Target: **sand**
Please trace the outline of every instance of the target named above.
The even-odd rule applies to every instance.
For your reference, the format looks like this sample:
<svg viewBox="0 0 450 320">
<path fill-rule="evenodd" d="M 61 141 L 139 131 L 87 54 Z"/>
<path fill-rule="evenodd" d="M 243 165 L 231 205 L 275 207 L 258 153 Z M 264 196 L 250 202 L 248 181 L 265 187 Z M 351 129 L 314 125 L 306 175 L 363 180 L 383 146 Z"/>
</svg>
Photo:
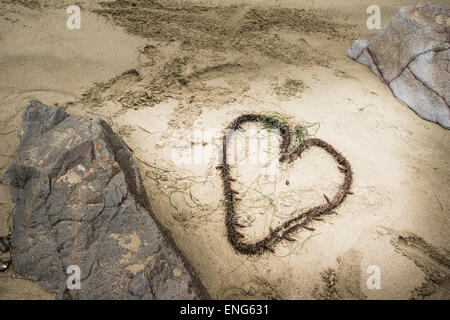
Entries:
<svg viewBox="0 0 450 320">
<path fill-rule="evenodd" d="M 4 171 L 11 162 L 18 144 L 16 134 L 26 102 L 35 98 L 48 105 L 57 104 L 72 113 L 104 117 L 133 149 L 156 217 L 171 231 L 176 242 L 198 273 L 212 297 L 216 299 L 450 299 L 449 197 L 450 167 L 448 158 L 450 131 L 419 118 L 413 111 L 393 97 L 388 88 L 367 68 L 347 58 L 344 53 L 353 41 L 376 33 L 366 28 L 368 1 L 342 1 L 136 1 L 136 8 L 113 1 L 101 4 L 93 1 L 82 3 L 81 30 L 68 30 L 65 25 L 67 1 L 31 1 L 24 5 L 1 0 L 0 31 L 0 124 L 0 171 Z M 353 192 L 337 210 L 337 214 L 313 223 L 314 231 L 302 230 L 295 233 L 296 242 L 282 242 L 271 252 L 258 256 L 237 254 L 227 240 L 221 178 L 216 168 L 221 143 L 217 136 L 197 135 L 201 130 L 219 133 L 238 115 L 249 112 L 280 112 L 299 122 L 314 124 L 315 136 L 327 141 L 347 157 L 354 170 Z M 332 195 L 342 181 L 332 159 L 321 151 L 312 149 L 294 163 L 277 167 L 275 175 L 267 172 L 266 162 L 250 165 L 244 161 L 251 155 L 241 143 L 259 126 L 250 127 L 237 138 L 237 162 L 231 170 L 238 179 L 234 185 L 243 198 L 238 209 L 239 221 L 246 225 L 244 233 L 249 240 L 261 238 L 274 226 L 299 211 L 324 201 L 323 193 Z M 35 283 L 18 278 L 10 271 L 0 275 L 0 299 L 53 298 Z M 0 235 L 7 234 L 12 206 L 7 188 L 0 187 Z M 377 1 L 381 8 L 383 26 L 403 6 L 415 1 Z M 380 289 L 368 289 L 369 266 L 378 266 L 381 277 Z M 179 163 L 176 154 L 202 151 L 203 161 Z"/>
</svg>

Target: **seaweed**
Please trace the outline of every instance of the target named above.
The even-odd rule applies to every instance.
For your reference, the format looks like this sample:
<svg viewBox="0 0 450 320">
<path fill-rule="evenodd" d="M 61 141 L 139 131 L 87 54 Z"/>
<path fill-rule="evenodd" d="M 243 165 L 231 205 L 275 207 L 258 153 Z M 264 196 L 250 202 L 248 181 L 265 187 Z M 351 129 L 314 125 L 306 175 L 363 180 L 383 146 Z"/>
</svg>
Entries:
<svg viewBox="0 0 450 320">
<path fill-rule="evenodd" d="M 225 200 L 226 216 L 225 222 L 229 241 L 236 251 L 243 254 L 261 254 L 267 251 L 274 252 L 274 246 L 283 240 L 290 241 L 296 241 L 290 236 L 301 228 L 309 230 L 315 230 L 309 225 L 312 220 L 318 220 L 319 216 L 335 213 L 334 211 L 345 199 L 348 194 L 353 194 L 350 190 L 353 179 L 353 175 L 350 164 L 344 156 L 328 143 L 318 138 L 309 138 L 308 128 L 314 126 L 314 124 L 307 126 L 300 124 L 293 126 L 287 117 L 277 113 L 261 113 L 259 114 L 244 114 L 236 118 L 227 128 L 233 131 L 242 129 L 241 125 L 248 122 L 257 122 L 262 124 L 265 129 L 278 129 L 282 140 L 280 146 L 280 162 L 292 162 L 301 156 L 303 152 L 312 147 L 317 147 L 321 148 L 331 155 L 337 163 L 340 171 L 344 176 L 344 180 L 335 195 L 331 198 L 325 195 L 325 203 L 306 210 L 289 219 L 279 226 L 270 230 L 269 234 L 262 239 L 255 242 L 245 242 L 244 235 L 236 229 L 246 227 L 238 223 L 235 207 L 239 197 L 231 184 L 237 180 L 231 176 L 230 167 L 227 160 L 227 149 L 230 133 L 223 136 L 222 163 L 215 168 L 221 171 L 221 177 L 223 181 L 223 191 Z"/>
</svg>

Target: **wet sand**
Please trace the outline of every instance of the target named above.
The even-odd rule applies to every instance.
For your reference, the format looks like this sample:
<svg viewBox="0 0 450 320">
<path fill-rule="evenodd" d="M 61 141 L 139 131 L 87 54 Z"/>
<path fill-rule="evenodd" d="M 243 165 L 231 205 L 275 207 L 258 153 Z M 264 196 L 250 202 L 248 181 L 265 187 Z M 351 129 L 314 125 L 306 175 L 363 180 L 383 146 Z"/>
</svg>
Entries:
<svg viewBox="0 0 450 320">
<path fill-rule="evenodd" d="M 197 271 L 212 297 L 216 299 L 396 299 L 423 298 L 450 299 L 449 254 L 450 200 L 448 196 L 450 132 L 435 124 L 420 119 L 415 113 L 392 96 L 388 88 L 367 68 L 347 58 L 344 53 L 353 41 L 376 33 L 366 28 L 366 9 L 370 1 L 280 1 L 275 5 L 268 1 L 163 1 L 136 1 L 136 8 L 113 0 L 103 5 L 92 1 L 82 3 L 81 30 L 68 30 L 65 25 L 67 1 L 36 1 L 26 6 L 1 0 L 0 31 L 0 73 L 1 173 L 10 165 L 18 143 L 16 134 L 26 103 L 32 99 L 65 108 L 67 112 L 104 117 L 132 148 L 156 216 L 172 233 L 175 241 Z M 296 242 L 282 242 L 271 252 L 258 256 L 236 254 L 227 239 L 221 179 L 216 169 L 221 139 L 206 136 L 196 137 L 194 133 L 211 129 L 221 132 L 236 116 L 250 112 L 278 112 L 291 116 L 293 121 L 315 124 L 315 136 L 327 141 L 346 156 L 354 171 L 353 192 L 337 210 L 337 214 L 313 223 L 314 231 L 302 230 L 295 233 Z M 268 175 L 263 164 L 247 166 L 245 151 L 231 170 L 238 179 L 234 185 L 243 197 L 238 209 L 239 221 L 246 225 L 244 235 L 250 240 L 264 236 L 274 226 L 293 214 L 324 201 L 322 194 L 332 194 L 342 181 L 332 159 L 321 151 L 312 149 L 294 163 L 278 167 L 275 175 Z M 0 299 L 53 298 L 32 281 L 18 279 L 10 272 L 0 275 Z M 0 187 L 0 236 L 8 232 L 8 217 L 12 210 L 8 189 Z M 379 1 L 383 26 L 403 6 L 413 1 Z M 174 149 L 178 152 L 203 151 L 204 160 L 195 164 L 174 162 Z M 378 265 L 381 273 L 381 290 L 367 289 L 368 266 Z"/>
</svg>

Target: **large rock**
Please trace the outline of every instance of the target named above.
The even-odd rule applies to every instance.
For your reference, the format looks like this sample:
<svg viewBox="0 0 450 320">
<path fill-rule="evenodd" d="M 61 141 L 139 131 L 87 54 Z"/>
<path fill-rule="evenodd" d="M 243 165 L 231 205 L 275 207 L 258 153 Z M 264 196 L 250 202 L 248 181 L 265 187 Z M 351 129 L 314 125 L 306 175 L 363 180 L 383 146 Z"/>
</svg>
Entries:
<svg viewBox="0 0 450 320">
<path fill-rule="evenodd" d="M 404 102 L 420 116 L 425 119 L 441 124 L 445 128 L 450 129 L 450 44 L 450 7 L 430 4 L 404 7 L 399 12 L 386 27 L 369 40 L 356 40 L 347 51 L 347 56 L 370 67 L 372 71 L 380 77 L 391 89 L 395 96 Z"/>
<path fill-rule="evenodd" d="M 27 106 L 19 136 L 21 141 L 17 157 L 5 173 L 3 179 L 10 187 L 12 199 L 14 203 L 12 243 L 13 263 L 16 272 L 30 279 L 41 282 L 44 287 L 56 293 L 59 298 L 100 299 L 194 299 L 209 298 L 205 289 L 186 260 L 175 246 L 169 234 L 153 217 L 138 169 L 133 160 L 130 150 L 121 138 L 102 120 L 67 114 L 61 109 L 46 106 L 34 101 Z M 79 265 L 81 272 L 81 289 L 68 290 L 66 285 L 69 275 L 65 273 L 70 265 Z"/>
</svg>

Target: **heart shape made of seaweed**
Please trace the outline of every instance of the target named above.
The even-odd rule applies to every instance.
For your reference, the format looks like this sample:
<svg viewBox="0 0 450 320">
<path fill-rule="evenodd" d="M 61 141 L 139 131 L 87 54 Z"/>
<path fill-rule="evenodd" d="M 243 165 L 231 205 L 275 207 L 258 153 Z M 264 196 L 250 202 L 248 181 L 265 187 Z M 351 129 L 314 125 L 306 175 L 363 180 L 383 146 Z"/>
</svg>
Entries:
<svg viewBox="0 0 450 320">
<path fill-rule="evenodd" d="M 350 190 L 353 178 L 350 164 L 344 156 L 338 152 L 329 143 L 317 138 L 311 138 L 305 139 L 299 144 L 292 151 L 288 151 L 291 141 L 292 132 L 287 124 L 284 124 L 279 128 L 282 139 L 280 146 L 280 162 L 292 162 L 301 156 L 304 151 L 313 146 L 321 148 L 334 157 L 338 164 L 338 168 L 344 175 L 344 182 L 341 184 L 336 193 L 331 199 L 324 194 L 326 202 L 306 210 L 287 220 L 279 226 L 273 229 L 271 227 L 269 234 L 262 239 L 255 242 L 247 242 L 243 241 L 244 235 L 240 233 L 237 228 L 245 227 L 238 223 L 235 208 L 236 201 L 240 200 L 236 197 L 236 191 L 232 188 L 231 183 L 236 180 L 232 178 L 230 171 L 230 166 L 227 161 L 227 147 L 230 136 L 225 134 L 223 138 L 222 163 L 216 168 L 221 170 L 221 177 L 223 181 L 223 190 L 225 199 L 226 217 L 225 222 L 229 240 L 235 250 L 240 253 L 247 254 L 260 254 L 268 250 L 274 252 L 273 246 L 283 240 L 292 241 L 296 241 L 289 236 L 300 228 L 304 228 L 310 230 L 315 230 L 307 225 L 313 220 L 323 220 L 320 216 L 334 213 L 334 211 L 345 199 L 348 194 L 353 194 Z M 271 117 L 260 114 L 243 114 L 235 119 L 227 128 L 233 132 L 236 130 L 241 129 L 241 125 L 247 122 L 258 122 L 265 123 Z"/>
</svg>

